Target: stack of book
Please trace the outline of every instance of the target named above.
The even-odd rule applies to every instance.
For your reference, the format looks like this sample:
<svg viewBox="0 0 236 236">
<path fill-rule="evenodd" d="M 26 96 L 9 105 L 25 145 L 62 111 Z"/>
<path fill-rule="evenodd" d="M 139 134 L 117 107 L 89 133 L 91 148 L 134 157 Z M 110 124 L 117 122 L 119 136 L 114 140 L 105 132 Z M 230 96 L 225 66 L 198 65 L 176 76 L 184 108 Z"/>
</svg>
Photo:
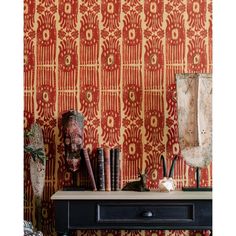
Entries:
<svg viewBox="0 0 236 236">
<path fill-rule="evenodd" d="M 83 154 L 87 168 L 89 177 L 92 187 L 93 191 L 99 190 L 100 191 L 119 191 L 121 188 L 121 175 L 120 166 L 121 168 L 120 159 L 120 149 L 118 148 L 111 148 L 105 147 L 107 148 L 97 148 L 97 166 L 95 166 L 94 171 L 92 169 L 89 156 L 87 151 L 84 147 L 83 152 Z"/>
<path fill-rule="evenodd" d="M 118 148 L 98 148 L 97 150 L 98 170 L 98 190 L 103 191 L 116 191 L 120 190 L 120 161 L 120 149 Z"/>
</svg>

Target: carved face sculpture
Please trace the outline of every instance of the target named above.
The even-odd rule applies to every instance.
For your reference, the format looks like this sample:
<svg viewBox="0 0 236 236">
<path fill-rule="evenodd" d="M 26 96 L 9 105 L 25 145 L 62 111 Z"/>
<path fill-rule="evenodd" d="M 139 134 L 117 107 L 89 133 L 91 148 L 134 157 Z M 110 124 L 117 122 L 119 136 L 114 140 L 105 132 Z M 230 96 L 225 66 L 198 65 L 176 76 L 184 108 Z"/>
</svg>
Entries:
<svg viewBox="0 0 236 236">
<path fill-rule="evenodd" d="M 68 166 L 69 164 L 69 169 L 74 172 L 78 170 L 79 168 L 81 159 L 80 152 L 83 146 L 83 116 L 80 114 L 74 111 L 70 111 L 66 113 L 64 113 L 62 118 L 63 126 L 63 131 L 65 150 L 65 155 Z"/>
</svg>

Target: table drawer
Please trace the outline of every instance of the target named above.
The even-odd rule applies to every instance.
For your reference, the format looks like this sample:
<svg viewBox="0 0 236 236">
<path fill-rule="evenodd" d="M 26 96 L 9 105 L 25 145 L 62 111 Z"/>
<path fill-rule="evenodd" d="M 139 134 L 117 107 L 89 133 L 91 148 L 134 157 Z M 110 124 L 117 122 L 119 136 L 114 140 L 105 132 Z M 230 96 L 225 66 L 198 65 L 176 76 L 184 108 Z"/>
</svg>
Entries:
<svg viewBox="0 0 236 236">
<path fill-rule="evenodd" d="M 196 229 L 208 228 L 211 223 L 211 201 L 183 201 L 179 200 L 173 201 L 157 200 L 145 201 L 137 200 L 130 201 L 126 200 L 120 201 L 121 200 L 92 201 L 88 201 L 70 201 L 67 210 L 65 210 L 65 215 L 68 211 L 68 224 L 71 229 L 77 228 L 84 229 L 88 228 L 101 229 L 176 229 L 180 228 L 190 229 L 194 227 Z"/>
<path fill-rule="evenodd" d="M 156 203 L 126 203 L 114 204 L 102 203 L 97 205 L 97 221 L 101 223 L 123 223 L 125 222 L 130 223 L 153 222 L 151 223 L 166 222 L 173 222 L 177 223 L 186 222 L 190 222 L 194 221 L 195 212 L 194 208 L 194 204 L 188 203 L 164 203 L 160 204 Z"/>
</svg>

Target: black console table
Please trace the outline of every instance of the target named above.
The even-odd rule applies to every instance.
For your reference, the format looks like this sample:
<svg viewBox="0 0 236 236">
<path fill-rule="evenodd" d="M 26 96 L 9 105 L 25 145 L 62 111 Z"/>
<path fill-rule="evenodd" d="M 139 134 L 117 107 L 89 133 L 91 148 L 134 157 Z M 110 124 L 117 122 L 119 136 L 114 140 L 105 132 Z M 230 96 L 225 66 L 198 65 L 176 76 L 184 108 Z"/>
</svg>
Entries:
<svg viewBox="0 0 236 236">
<path fill-rule="evenodd" d="M 58 191 L 50 198 L 54 201 L 55 209 L 55 222 L 58 235 L 68 236 L 72 230 L 83 229 L 136 229 L 148 230 L 152 229 L 161 230 L 171 230 L 175 229 L 192 230 L 196 229 L 207 230 L 212 230 L 212 192 L 192 192 L 174 191 L 169 193 L 153 192 L 142 192 L 120 191 L 109 192 L 75 191 Z"/>
</svg>

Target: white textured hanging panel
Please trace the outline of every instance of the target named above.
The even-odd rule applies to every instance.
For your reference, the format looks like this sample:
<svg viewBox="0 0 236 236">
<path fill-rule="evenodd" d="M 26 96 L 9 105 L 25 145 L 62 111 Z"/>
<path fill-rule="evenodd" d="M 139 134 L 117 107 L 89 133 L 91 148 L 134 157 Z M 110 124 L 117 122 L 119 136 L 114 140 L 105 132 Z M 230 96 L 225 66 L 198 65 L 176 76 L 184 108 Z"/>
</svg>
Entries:
<svg viewBox="0 0 236 236">
<path fill-rule="evenodd" d="M 203 167 L 208 165 L 212 158 L 212 78 L 211 74 L 177 74 L 176 77 L 177 102 L 178 110 L 179 142 L 182 154 L 188 164 L 195 167 Z"/>
</svg>

